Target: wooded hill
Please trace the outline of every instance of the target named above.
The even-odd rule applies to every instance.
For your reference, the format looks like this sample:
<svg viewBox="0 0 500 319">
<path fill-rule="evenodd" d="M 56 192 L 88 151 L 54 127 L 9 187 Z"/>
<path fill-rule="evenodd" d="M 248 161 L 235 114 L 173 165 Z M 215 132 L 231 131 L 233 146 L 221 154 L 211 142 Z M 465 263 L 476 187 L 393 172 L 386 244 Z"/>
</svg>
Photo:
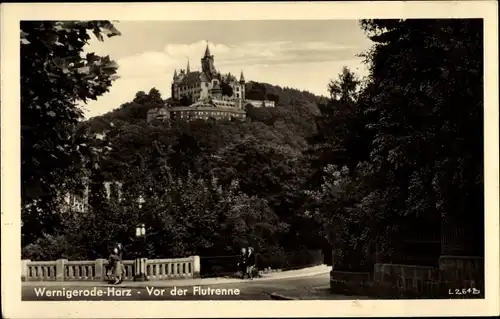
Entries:
<svg viewBox="0 0 500 319">
<path fill-rule="evenodd" d="M 430 264 L 438 261 L 440 237 L 449 229 L 458 229 L 469 235 L 453 239 L 461 242 L 462 255 L 483 256 L 484 233 L 483 178 L 483 26 L 481 19 L 455 19 L 363 20 L 360 25 L 375 45 L 364 54 L 370 75 L 363 83 L 346 67 L 329 85 L 331 97 L 326 101 L 306 92 L 249 82 L 248 98 L 277 98 L 278 106 L 274 108 L 248 108 L 245 121 L 211 121 L 175 122 L 170 128 L 162 123 L 145 123 L 147 109 L 163 106 L 164 99 L 157 90 L 137 93 L 134 100 L 107 114 L 81 124 L 82 113 L 74 101 L 96 98 L 110 86 L 116 69 L 109 57 L 80 56 L 88 33 L 106 29 L 108 34 L 119 34 L 110 22 L 23 22 L 21 50 L 23 224 L 22 231 L 23 258 L 53 260 L 58 258 L 89 259 L 107 256 L 109 244 L 119 241 L 128 246 L 136 224 L 142 222 L 148 226 L 148 254 L 150 258 L 195 255 L 224 255 L 236 253 L 241 246 L 252 245 L 260 253 L 290 251 L 322 247 L 326 241 L 334 245 L 336 269 L 369 270 L 377 255 L 388 262 L 403 263 L 408 255 L 408 242 L 431 242 L 432 246 L 419 246 L 428 260 L 414 258 L 411 263 Z M 90 176 L 92 183 L 89 213 L 59 213 L 57 194 L 64 191 L 77 191 L 83 175 Z M 102 182 L 116 179 L 123 182 L 122 201 L 105 199 Z M 72 64 L 51 65 L 55 57 L 72 57 Z M 135 200 L 140 193 L 146 201 L 140 210 Z M 88 132 L 105 133 L 101 140 Z M 50 35 L 55 33 L 60 37 L 57 45 Z"/>
</svg>

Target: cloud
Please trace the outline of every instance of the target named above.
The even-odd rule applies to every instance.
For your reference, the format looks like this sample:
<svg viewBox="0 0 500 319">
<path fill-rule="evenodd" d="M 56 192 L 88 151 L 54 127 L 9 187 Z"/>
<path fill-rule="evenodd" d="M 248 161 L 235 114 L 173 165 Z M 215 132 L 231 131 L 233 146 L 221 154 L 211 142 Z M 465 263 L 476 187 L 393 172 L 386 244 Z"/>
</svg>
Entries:
<svg viewBox="0 0 500 319">
<path fill-rule="evenodd" d="M 360 66 L 361 61 L 354 56 L 361 50 L 355 47 L 324 42 L 307 42 L 295 43 L 288 41 L 264 42 L 246 42 L 237 46 L 218 43 L 209 43 L 211 54 L 215 56 L 215 67 L 223 73 L 231 72 L 238 75 L 242 69 L 247 79 L 312 91 L 317 94 L 326 94 L 326 87 L 329 80 L 338 74 L 342 66 L 346 65 L 354 69 Z M 185 69 L 189 59 L 191 71 L 201 70 L 201 59 L 205 51 L 206 41 L 198 41 L 190 44 L 166 44 L 162 51 L 149 51 L 124 57 L 117 60 L 119 67 L 118 74 L 121 78 L 115 81 L 109 92 L 104 95 L 97 101 L 92 101 L 88 105 L 87 117 L 98 115 L 109 111 L 132 99 L 138 90 L 147 91 L 155 86 L 162 94 L 166 98 L 170 96 L 170 86 L 174 70 Z M 102 43 L 91 43 L 88 50 L 101 54 L 108 54 Z"/>
</svg>

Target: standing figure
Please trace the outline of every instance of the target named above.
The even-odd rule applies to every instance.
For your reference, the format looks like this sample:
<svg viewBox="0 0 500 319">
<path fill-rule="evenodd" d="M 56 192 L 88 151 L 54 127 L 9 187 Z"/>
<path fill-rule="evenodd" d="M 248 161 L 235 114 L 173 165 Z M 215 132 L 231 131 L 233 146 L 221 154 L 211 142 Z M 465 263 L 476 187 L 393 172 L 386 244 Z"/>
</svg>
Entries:
<svg viewBox="0 0 500 319">
<path fill-rule="evenodd" d="M 240 260 L 238 264 L 239 270 L 241 271 L 242 279 L 244 279 L 245 278 L 247 262 L 247 252 L 246 248 L 241 248 L 241 251 Z"/>
<path fill-rule="evenodd" d="M 108 264 L 109 269 L 110 279 L 115 281 L 112 283 L 116 284 L 120 282 L 121 278 L 121 270 L 119 252 L 117 247 L 115 247 L 112 251 L 109 257 Z"/>
<path fill-rule="evenodd" d="M 120 269 L 118 270 L 119 276 L 119 280 L 115 283 L 120 283 L 124 280 L 125 272 L 125 268 L 123 262 L 123 251 L 124 251 L 123 247 L 121 243 L 118 243 L 117 246 L 118 256 L 118 260 L 117 267 Z"/>
<path fill-rule="evenodd" d="M 254 249 L 251 247 L 250 246 L 247 250 L 246 265 L 246 274 L 247 274 L 249 279 L 253 279 L 253 272 L 255 265 L 256 260 L 255 255 Z"/>
</svg>

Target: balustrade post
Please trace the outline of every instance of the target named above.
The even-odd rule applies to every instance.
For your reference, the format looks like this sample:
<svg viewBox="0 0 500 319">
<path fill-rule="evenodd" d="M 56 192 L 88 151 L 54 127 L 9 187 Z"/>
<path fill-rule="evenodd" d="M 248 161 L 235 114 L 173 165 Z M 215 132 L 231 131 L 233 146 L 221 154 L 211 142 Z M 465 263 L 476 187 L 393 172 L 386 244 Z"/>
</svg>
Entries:
<svg viewBox="0 0 500 319">
<path fill-rule="evenodd" d="M 199 278 L 200 276 L 200 257 L 198 256 L 191 256 L 192 260 L 192 270 L 193 278 Z"/>
<path fill-rule="evenodd" d="M 106 276 L 105 272 L 105 268 L 104 264 L 106 260 L 107 259 L 105 259 L 100 258 L 95 260 L 95 269 L 94 280 L 98 280 L 100 281 L 104 280 Z"/>
<path fill-rule="evenodd" d="M 27 281 L 28 279 L 28 266 L 31 261 L 32 260 L 26 259 L 21 261 L 21 280 L 23 281 Z"/>
<path fill-rule="evenodd" d="M 64 281 L 65 279 L 65 264 L 69 261 L 66 259 L 60 259 L 56 260 L 56 281 Z"/>
<path fill-rule="evenodd" d="M 147 262 L 147 258 L 138 258 L 136 260 L 135 258 L 134 269 L 135 276 L 134 277 L 134 281 L 147 281 L 146 268 Z"/>
</svg>

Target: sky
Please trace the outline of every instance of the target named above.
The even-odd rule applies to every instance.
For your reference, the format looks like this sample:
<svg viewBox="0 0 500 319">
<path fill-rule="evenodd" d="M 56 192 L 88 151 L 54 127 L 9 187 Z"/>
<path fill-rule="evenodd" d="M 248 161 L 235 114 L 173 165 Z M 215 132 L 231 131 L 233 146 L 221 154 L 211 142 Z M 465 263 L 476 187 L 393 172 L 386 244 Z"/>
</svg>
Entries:
<svg viewBox="0 0 500 319">
<path fill-rule="evenodd" d="M 123 35 L 105 39 L 102 43 L 93 37 L 85 48 L 85 52 L 94 52 L 100 55 L 108 55 L 119 64 L 118 74 L 120 78 L 114 82 L 108 93 L 99 97 L 97 101 L 90 101 L 86 106 L 86 118 L 104 114 L 133 99 L 138 91 L 148 91 L 155 86 L 166 100 L 170 95 L 170 88 L 174 71 L 186 67 L 188 59 L 192 71 L 201 70 L 201 60 L 208 42 L 211 52 L 215 57 L 215 67 L 222 73 L 231 73 L 238 76 L 242 70 L 246 79 L 304 90 L 320 95 L 328 95 L 327 86 L 331 79 L 336 78 L 343 66 L 347 66 L 361 76 L 367 75 L 367 70 L 358 54 L 368 49 L 371 43 L 359 26 L 357 20 L 308 20 L 208 21 L 119 21 L 114 24 Z"/>
</svg>

